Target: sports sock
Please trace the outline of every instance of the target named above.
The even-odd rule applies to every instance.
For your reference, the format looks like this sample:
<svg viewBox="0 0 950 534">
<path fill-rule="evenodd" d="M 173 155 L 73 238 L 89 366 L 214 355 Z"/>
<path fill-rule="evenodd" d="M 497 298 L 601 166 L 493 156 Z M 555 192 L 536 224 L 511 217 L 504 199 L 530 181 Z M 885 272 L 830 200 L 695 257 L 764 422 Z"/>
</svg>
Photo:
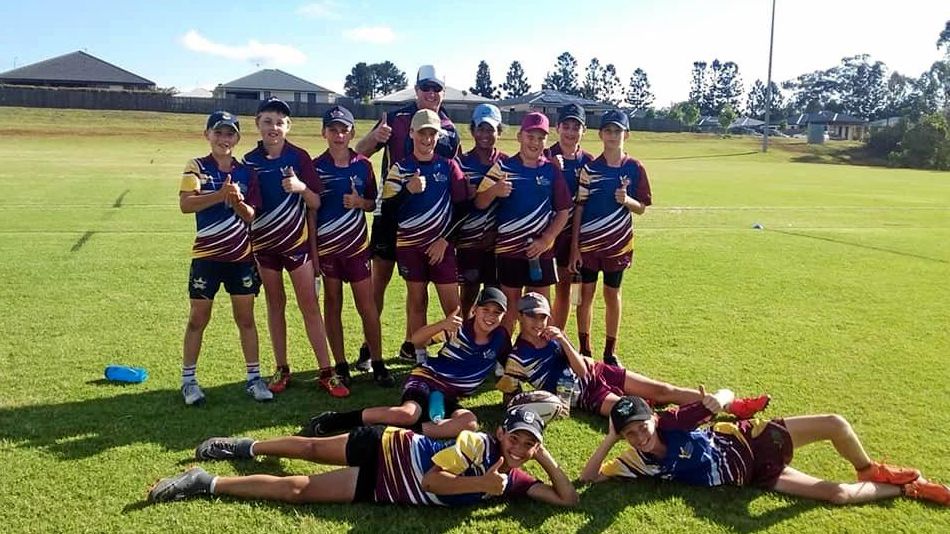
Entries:
<svg viewBox="0 0 950 534">
<path fill-rule="evenodd" d="M 247 382 L 260 378 L 260 367 L 259 362 L 246 363 Z"/>
<path fill-rule="evenodd" d="M 580 344 L 580 351 L 582 355 L 591 355 L 592 351 L 590 343 L 590 337 L 589 333 L 578 333 L 578 336 Z"/>
<path fill-rule="evenodd" d="M 617 339 L 616 337 L 606 336 L 606 339 L 604 351 L 604 356 L 610 356 L 614 354 Z"/>
<path fill-rule="evenodd" d="M 190 366 L 182 366 L 182 386 L 192 383 L 197 383 L 196 372 L 196 365 Z"/>
<path fill-rule="evenodd" d="M 323 430 L 327 432 L 337 432 L 352 429 L 363 425 L 362 415 L 363 409 L 333 414 L 327 421 L 320 423 Z"/>
<path fill-rule="evenodd" d="M 374 374 L 378 374 L 378 373 L 386 370 L 385 362 L 381 360 L 372 360 L 371 364 Z"/>
<path fill-rule="evenodd" d="M 216 485 L 218 478 L 218 476 L 214 476 L 209 484 L 209 493 L 213 495 L 214 494 L 215 494 Z"/>
</svg>

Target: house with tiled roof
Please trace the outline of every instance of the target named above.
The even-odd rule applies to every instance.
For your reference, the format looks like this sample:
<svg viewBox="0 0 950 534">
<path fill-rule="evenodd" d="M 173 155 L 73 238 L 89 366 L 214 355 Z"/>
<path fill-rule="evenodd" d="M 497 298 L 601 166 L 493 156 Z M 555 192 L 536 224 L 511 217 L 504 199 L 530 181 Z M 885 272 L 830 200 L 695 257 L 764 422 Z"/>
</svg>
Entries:
<svg viewBox="0 0 950 534">
<path fill-rule="evenodd" d="M 0 73 L 0 84 L 23 86 L 66 88 L 99 89 L 118 91 L 147 90 L 155 90 L 155 82 L 150 80 L 82 51 L 77 51 Z"/>
<path fill-rule="evenodd" d="M 279 69 L 264 69 L 243 77 L 217 86 L 213 91 L 214 97 L 224 99 L 228 98 L 259 101 L 272 97 L 279 98 L 289 103 L 315 104 L 320 103 L 334 103 L 339 95 L 331 90 L 304 79 L 288 73 Z"/>
</svg>

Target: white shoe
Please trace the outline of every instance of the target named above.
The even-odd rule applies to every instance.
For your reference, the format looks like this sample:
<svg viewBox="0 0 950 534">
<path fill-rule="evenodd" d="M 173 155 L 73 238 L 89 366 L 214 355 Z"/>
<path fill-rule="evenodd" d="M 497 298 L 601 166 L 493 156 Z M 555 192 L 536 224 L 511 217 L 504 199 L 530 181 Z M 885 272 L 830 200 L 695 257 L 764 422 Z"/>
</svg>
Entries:
<svg viewBox="0 0 950 534">
<path fill-rule="evenodd" d="M 193 405 L 202 405 L 205 401 L 205 396 L 197 382 L 190 382 L 185 384 L 180 388 L 186 405 L 190 406 Z"/>
<path fill-rule="evenodd" d="M 503 366 L 499 363 L 496 363 L 495 369 L 495 373 L 496 377 L 501 377 L 505 374 L 505 370 Z"/>
<path fill-rule="evenodd" d="M 274 398 L 273 394 L 261 378 L 258 377 L 246 383 L 246 393 L 257 401 L 262 402 L 270 401 Z"/>
</svg>

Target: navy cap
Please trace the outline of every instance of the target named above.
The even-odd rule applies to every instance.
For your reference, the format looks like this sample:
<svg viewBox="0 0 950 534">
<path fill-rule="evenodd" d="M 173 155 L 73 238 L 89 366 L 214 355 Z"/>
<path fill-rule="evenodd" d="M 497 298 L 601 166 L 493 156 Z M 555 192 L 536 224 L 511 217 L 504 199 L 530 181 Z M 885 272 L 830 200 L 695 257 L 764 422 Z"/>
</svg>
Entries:
<svg viewBox="0 0 950 534">
<path fill-rule="evenodd" d="M 224 126 L 228 126 L 239 132 L 240 132 L 240 127 L 238 117 L 227 111 L 220 110 L 212 113 L 208 118 L 206 125 L 206 129 L 215 129 Z"/>
<path fill-rule="evenodd" d="M 503 424 L 504 431 L 509 433 L 514 431 L 523 430 L 532 434 L 539 442 L 543 442 L 543 433 L 545 424 L 540 415 L 535 412 L 524 407 L 518 407 L 508 412 Z"/>
<path fill-rule="evenodd" d="M 478 306 L 482 306 L 490 303 L 494 303 L 500 307 L 504 313 L 507 311 L 507 298 L 503 292 L 498 288 L 487 286 L 481 290 L 477 297 L 476 304 Z"/>
<path fill-rule="evenodd" d="M 291 111 L 289 105 L 281 99 L 275 97 L 271 97 L 261 102 L 257 110 L 257 114 L 267 111 L 277 111 L 282 113 L 287 116 L 291 116 Z"/>
<path fill-rule="evenodd" d="M 611 109 L 604 112 L 601 117 L 601 128 L 609 124 L 615 124 L 625 130 L 629 130 L 629 118 L 627 114 L 620 110 L 615 109 Z"/>
<path fill-rule="evenodd" d="M 557 124 L 559 124 L 568 119 L 574 119 L 578 121 L 583 125 L 586 125 L 586 113 L 583 107 L 575 103 L 570 103 L 558 108 Z"/>
<path fill-rule="evenodd" d="M 648 405 L 644 399 L 636 396 L 624 396 L 617 401 L 611 410 L 610 417 L 615 432 L 620 433 L 624 427 L 630 423 L 649 420 L 653 417 L 654 413 L 653 409 Z"/>
<path fill-rule="evenodd" d="M 335 122 L 343 124 L 349 127 L 353 126 L 355 121 L 352 113 L 345 107 L 337 105 L 326 111 L 323 116 L 323 127 L 325 128 Z"/>
</svg>

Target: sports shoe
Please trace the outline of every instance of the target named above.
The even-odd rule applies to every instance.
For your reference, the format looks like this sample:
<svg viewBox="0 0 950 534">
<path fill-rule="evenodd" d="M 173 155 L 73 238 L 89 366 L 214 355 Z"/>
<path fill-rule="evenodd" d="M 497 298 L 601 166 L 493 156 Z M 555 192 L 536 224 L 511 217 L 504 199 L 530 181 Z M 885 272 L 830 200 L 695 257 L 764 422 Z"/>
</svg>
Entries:
<svg viewBox="0 0 950 534">
<path fill-rule="evenodd" d="M 341 398 L 349 396 L 350 393 L 348 388 L 344 385 L 339 377 L 335 374 L 318 379 L 319 386 L 326 390 L 332 397 Z"/>
<path fill-rule="evenodd" d="M 615 354 L 603 355 L 603 360 L 606 364 L 618 367 L 622 367 L 620 360 Z"/>
<path fill-rule="evenodd" d="M 280 368 L 277 368 L 269 383 L 268 388 L 272 393 L 278 394 L 283 392 L 288 386 L 291 378 L 291 374 L 289 371 L 285 371 Z"/>
<path fill-rule="evenodd" d="M 181 386 L 181 392 L 183 396 L 185 404 L 189 406 L 196 405 L 202 405 L 206 399 L 204 394 L 197 382 L 189 382 Z"/>
<path fill-rule="evenodd" d="M 345 387 L 349 388 L 352 382 L 352 379 L 350 373 L 349 366 L 347 362 L 343 362 L 335 364 L 335 371 L 341 382 Z"/>
<path fill-rule="evenodd" d="M 368 372 L 372 370 L 371 359 L 371 355 L 368 346 L 364 343 L 359 350 L 359 355 L 357 360 L 354 366 L 357 371 L 364 372 Z"/>
<path fill-rule="evenodd" d="M 258 377 L 247 382 L 245 388 L 246 393 L 255 400 L 261 402 L 272 401 L 275 395 L 269 390 L 267 385 L 264 382 L 262 378 Z"/>
<path fill-rule="evenodd" d="M 756 397 L 748 397 L 736 398 L 726 408 L 726 412 L 740 419 L 748 419 L 767 408 L 771 399 L 769 395 L 765 394 Z"/>
<path fill-rule="evenodd" d="M 326 411 L 310 419 L 306 425 L 302 428 L 298 435 L 305 437 L 318 437 L 325 436 L 331 433 L 331 431 L 323 426 L 326 423 L 338 415 L 338 412 L 330 411 Z"/>
<path fill-rule="evenodd" d="M 872 462 L 870 466 L 857 472 L 857 480 L 864 482 L 874 482 L 887 484 L 900 485 L 908 484 L 916 480 L 920 477 L 920 471 L 913 468 L 908 468 L 890 465 L 882 462 Z"/>
<path fill-rule="evenodd" d="M 918 479 L 902 486 L 902 491 L 904 495 L 910 498 L 930 501 L 945 506 L 950 506 L 950 487 L 939 483 L 931 482 L 918 478 Z"/>
<path fill-rule="evenodd" d="M 389 388 L 395 386 L 395 380 L 388 369 L 383 364 L 378 366 L 373 366 L 374 381 L 379 387 Z"/>
<path fill-rule="evenodd" d="M 416 354 L 415 347 L 411 341 L 406 341 L 401 344 L 398 357 L 403 360 L 415 362 L 416 360 Z"/>
<path fill-rule="evenodd" d="M 202 494 L 209 494 L 213 477 L 200 467 L 195 467 L 176 476 L 162 479 L 150 488 L 147 499 L 151 503 L 174 501 Z"/>
<path fill-rule="evenodd" d="M 199 460 L 218 460 L 241 459 L 252 459 L 251 448 L 255 440 L 248 438 L 238 438 L 216 437 L 207 439 L 198 446 L 195 451 L 195 458 Z"/>
</svg>

